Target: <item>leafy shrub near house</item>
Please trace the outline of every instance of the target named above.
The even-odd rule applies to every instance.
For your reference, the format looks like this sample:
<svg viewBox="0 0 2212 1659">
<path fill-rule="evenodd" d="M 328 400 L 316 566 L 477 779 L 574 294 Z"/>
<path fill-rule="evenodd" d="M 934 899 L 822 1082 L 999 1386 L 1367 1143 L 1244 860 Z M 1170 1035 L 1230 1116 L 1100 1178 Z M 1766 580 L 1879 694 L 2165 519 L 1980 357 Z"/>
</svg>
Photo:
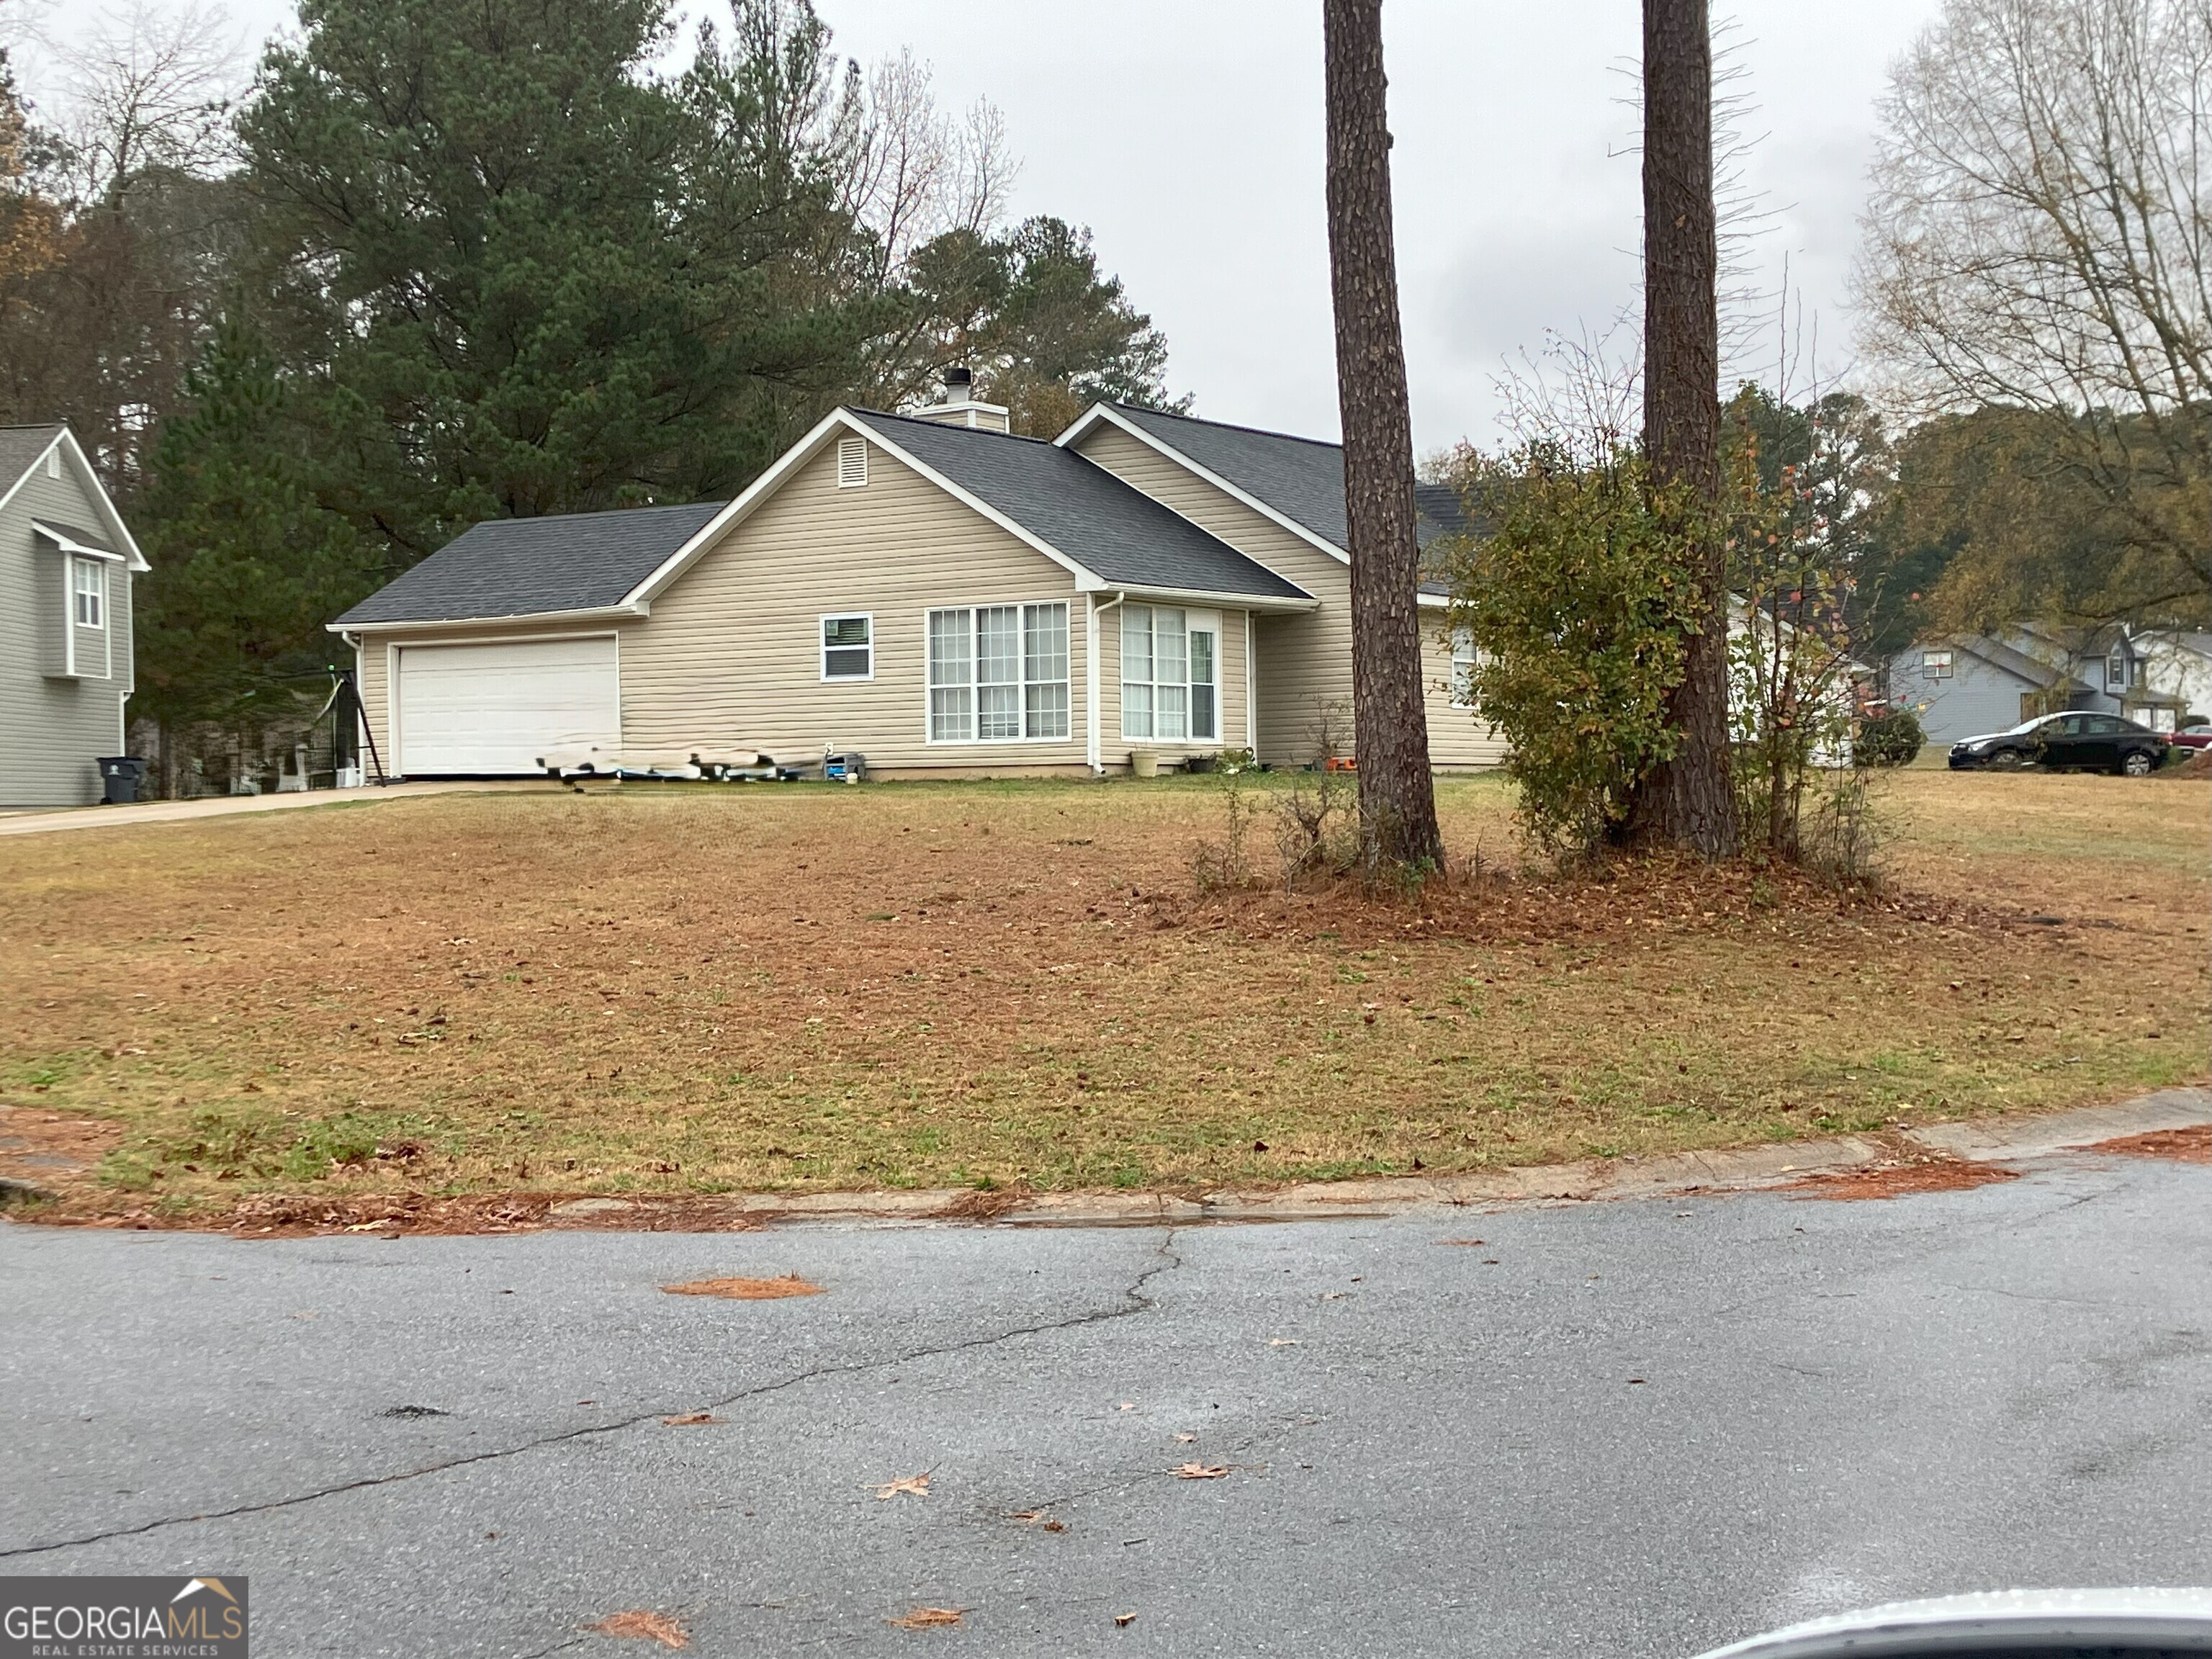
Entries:
<svg viewBox="0 0 2212 1659">
<path fill-rule="evenodd" d="M 1901 708 L 1863 721 L 1852 753 L 1860 767 L 1899 767 L 1911 764 L 1926 744 L 1925 732 L 1914 710 Z"/>
<path fill-rule="evenodd" d="M 1686 635 L 1693 625 L 1696 594 L 1684 575 L 1682 504 L 1656 498 L 1643 458 L 1624 445 L 1584 458 L 1551 444 L 1532 444 L 1501 459 L 1470 458 L 1461 487 L 1486 535 L 1462 538 L 1443 559 L 1454 593 L 1450 625 L 1469 636 L 1477 657 L 1467 683 L 1470 702 L 1510 741 L 1507 769 L 1519 786 L 1519 817 L 1533 841 L 1557 854 L 1587 852 L 1616 837 L 1638 779 L 1671 753 L 1677 737 L 1667 720 L 1667 694 L 1682 678 Z"/>
</svg>

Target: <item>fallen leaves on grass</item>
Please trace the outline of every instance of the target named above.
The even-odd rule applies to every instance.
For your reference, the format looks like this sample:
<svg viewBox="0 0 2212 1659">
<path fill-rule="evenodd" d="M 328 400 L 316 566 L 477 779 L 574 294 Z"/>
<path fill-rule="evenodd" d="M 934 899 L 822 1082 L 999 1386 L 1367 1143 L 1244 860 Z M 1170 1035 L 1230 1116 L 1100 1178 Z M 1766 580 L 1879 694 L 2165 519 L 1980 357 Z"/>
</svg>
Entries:
<svg viewBox="0 0 2212 1659">
<path fill-rule="evenodd" d="M 896 1480 L 877 1488 L 876 1494 L 878 1500 L 889 1500 L 901 1494 L 926 1498 L 928 1494 L 931 1475 L 927 1472 L 912 1476 Z"/>
<path fill-rule="evenodd" d="M 665 1426 L 695 1426 L 722 1424 L 725 1420 L 704 1410 L 663 1417 L 661 1420 Z"/>
<path fill-rule="evenodd" d="M 914 1629 L 960 1626 L 968 1609 L 931 1607 L 917 1607 L 903 1617 L 887 1619 L 885 1623 L 899 1628 Z"/>
<path fill-rule="evenodd" d="M 1837 1201 L 1883 1200 L 1917 1194 L 1965 1190 L 2019 1178 L 2018 1171 L 1999 1166 L 1949 1159 L 1937 1159 L 1922 1163 L 1881 1165 L 1864 1170 L 1808 1176 L 1784 1187 L 1807 1199 Z"/>
<path fill-rule="evenodd" d="M 1178 1478 L 1184 1480 L 1211 1480 L 1222 1478 L 1231 1472 L 1228 1466 L 1212 1466 L 1194 1461 L 1181 1465 L 1174 1472 Z"/>
<path fill-rule="evenodd" d="M 825 1288 L 805 1280 L 793 1273 L 774 1278 L 719 1278 L 661 1285 L 660 1290 L 670 1294 L 745 1300 L 763 1300 L 823 1294 Z"/>
<path fill-rule="evenodd" d="M 2101 1153 L 2160 1158 L 2194 1163 L 2212 1163 L 2212 1125 L 2198 1125 L 2114 1139 L 2072 1150 Z"/>
<path fill-rule="evenodd" d="M 653 1640 L 672 1650 L 682 1650 L 689 1646 L 690 1636 L 684 1625 L 673 1618 L 646 1610 L 630 1610 L 616 1613 L 585 1628 L 611 1638 Z"/>
</svg>

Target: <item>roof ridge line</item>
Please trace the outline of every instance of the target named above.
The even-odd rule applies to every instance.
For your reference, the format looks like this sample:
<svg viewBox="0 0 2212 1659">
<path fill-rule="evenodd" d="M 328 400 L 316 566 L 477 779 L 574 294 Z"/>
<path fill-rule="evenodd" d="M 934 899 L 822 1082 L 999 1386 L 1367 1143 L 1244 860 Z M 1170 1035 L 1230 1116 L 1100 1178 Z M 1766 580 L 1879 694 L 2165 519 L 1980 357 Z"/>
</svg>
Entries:
<svg viewBox="0 0 2212 1659">
<path fill-rule="evenodd" d="M 1107 399 L 1107 406 L 1134 414 L 1157 416 L 1164 418 L 1255 435 L 1266 436 L 1315 447 L 1341 450 L 1343 446 L 1340 441 L 1325 440 L 1241 423 L 1212 420 L 1195 416 Z"/>
<path fill-rule="evenodd" d="M 1053 441 L 1012 432 L 959 425 L 951 422 L 931 420 L 926 416 L 872 409 L 859 405 L 843 405 L 848 412 L 855 416 L 897 421 L 904 423 L 927 426 L 944 430 L 971 433 L 1049 447 L 1059 447 Z"/>
</svg>

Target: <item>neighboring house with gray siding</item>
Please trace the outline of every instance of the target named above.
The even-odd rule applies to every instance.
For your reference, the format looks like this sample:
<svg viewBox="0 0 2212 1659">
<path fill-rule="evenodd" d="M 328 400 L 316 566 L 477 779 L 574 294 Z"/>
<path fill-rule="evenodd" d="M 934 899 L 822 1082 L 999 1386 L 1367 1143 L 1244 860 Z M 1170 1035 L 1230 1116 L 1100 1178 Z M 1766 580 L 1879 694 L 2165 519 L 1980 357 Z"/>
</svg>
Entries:
<svg viewBox="0 0 2212 1659">
<path fill-rule="evenodd" d="M 2038 625 L 2023 625 L 1996 635 L 1965 634 L 1926 639 L 1890 660 L 1889 698 L 1899 706 L 1917 708 L 1930 744 L 1948 745 L 1964 738 L 2002 731 L 2040 714 L 2074 709 L 2120 714 L 2154 730 L 2170 732 L 2191 717 L 2205 718 L 2212 700 L 2212 637 L 2184 632 L 2142 630 L 2118 625 L 2069 632 Z"/>
<path fill-rule="evenodd" d="M 972 400 L 963 386 L 916 416 L 835 410 L 733 501 L 482 523 L 330 624 L 355 647 L 368 735 L 387 776 L 518 775 L 558 765 L 667 765 L 769 753 L 786 765 L 859 750 L 876 773 L 1117 773 L 1149 753 L 1165 764 L 1240 748 L 1287 764 L 1317 759 L 1325 725 L 1339 753 L 1350 750 L 1350 619 L 1340 450 L 1333 445 L 1101 404 L 1054 443 L 1010 435 L 1005 410 Z M 1432 750 L 1439 765 L 1493 764 L 1503 750 L 1461 698 L 1443 594 L 1423 596 Z M 1425 541 L 1455 525 L 1455 502 L 1423 495 Z"/>
<path fill-rule="evenodd" d="M 81 448 L 65 426 L 0 428 L 0 806 L 74 805 L 102 799 L 97 758 L 124 753 L 125 707 L 134 688 L 132 577 L 149 568 Z"/>
</svg>

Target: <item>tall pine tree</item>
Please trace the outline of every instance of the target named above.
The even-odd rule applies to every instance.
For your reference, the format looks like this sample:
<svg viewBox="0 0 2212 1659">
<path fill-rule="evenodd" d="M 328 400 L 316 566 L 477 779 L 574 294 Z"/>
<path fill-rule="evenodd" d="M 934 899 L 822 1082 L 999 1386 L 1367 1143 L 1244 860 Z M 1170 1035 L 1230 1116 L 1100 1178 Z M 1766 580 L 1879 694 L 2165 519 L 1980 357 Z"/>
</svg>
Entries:
<svg viewBox="0 0 2212 1659">
<path fill-rule="evenodd" d="M 151 570 L 138 589 L 135 713 L 153 718 L 167 735 L 203 722 L 249 731 L 295 713 L 301 698 L 313 689 L 299 678 L 331 662 L 337 648 L 321 624 L 361 590 L 364 579 L 362 543 L 351 525 L 318 504 L 319 467 L 308 459 L 289 387 L 264 341 L 234 312 L 222 319 L 186 384 L 187 408 L 164 423 L 140 520 Z"/>
</svg>

